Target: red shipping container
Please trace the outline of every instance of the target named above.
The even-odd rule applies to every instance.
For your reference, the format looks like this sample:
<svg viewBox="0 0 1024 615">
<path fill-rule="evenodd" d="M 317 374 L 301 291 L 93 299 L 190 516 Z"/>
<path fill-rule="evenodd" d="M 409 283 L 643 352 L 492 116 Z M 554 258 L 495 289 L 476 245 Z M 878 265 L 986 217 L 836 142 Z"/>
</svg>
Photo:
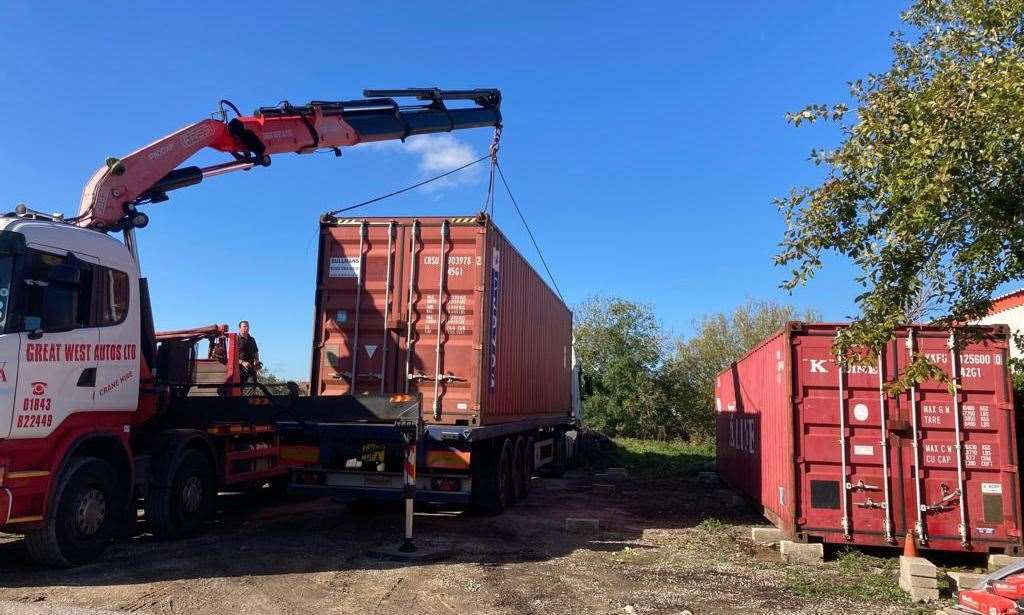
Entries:
<svg viewBox="0 0 1024 615">
<path fill-rule="evenodd" d="M 906 535 L 918 535 L 921 548 L 938 550 L 1019 553 L 1022 549 L 1015 417 L 1007 364 L 1009 330 L 1004 326 L 986 326 L 987 340 L 969 343 L 961 352 L 950 351 L 950 330 L 926 326 L 901 328 L 874 365 L 840 367 L 832 353 L 832 343 L 842 325 L 790 323 L 717 376 L 715 393 L 718 470 L 725 481 L 759 503 L 766 517 L 793 539 L 840 544 L 901 545 Z M 923 353 L 949 375 L 958 374 L 958 395 L 952 397 L 946 384 L 930 380 L 893 397 L 882 386 L 904 370 L 913 353 Z"/>
<path fill-rule="evenodd" d="M 519 421 L 562 423 L 571 413 L 572 313 L 484 214 L 469 217 L 377 218 L 325 219 L 321 222 L 311 390 L 314 395 L 422 393 L 424 418 L 427 423 L 482 426 Z"/>
</svg>

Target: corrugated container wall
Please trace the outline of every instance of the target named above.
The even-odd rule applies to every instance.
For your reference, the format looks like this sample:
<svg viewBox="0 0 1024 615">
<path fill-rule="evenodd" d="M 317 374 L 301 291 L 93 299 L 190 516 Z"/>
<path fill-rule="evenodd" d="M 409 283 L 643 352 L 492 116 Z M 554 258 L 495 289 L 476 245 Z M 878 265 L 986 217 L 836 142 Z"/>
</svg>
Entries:
<svg viewBox="0 0 1024 615">
<path fill-rule="evenodd" d="M 432 423 L 478 426 L 542 417 L 567 416 L 570 412 L 572 314 L 486 216 L 463 217 L 326 219 L 321 223 L 311 390 L 317 395 L 422 393 L 424 419 Z"/>
<path fill-rule="evenodd" d="M 934 550 L 1017 553 L 1021 551 L 1020 485 L 1017 472 L 1016 423 L 1007 364 L 1009 335 L 1005 326 L 985 327 L 986 339 L 969 342 L 958 352 L 950 351 L 950 330 L 926 326 L 901 328 L 872 365 L 840 367 L 832 353 L 832 343 L 841 325 L 791 323 L 717 376 L 715 392 L 718 468 L 723 479 L 758 502 L 767 518 L 794 539 L 839 544 L 902 545 L 906 536 L 917 536 L 920 547 Z M 947 384 L 933 379 L 891 396 L 882 386 L 904 371 L 913 354 L 924 354 L 948 375 L 957 374 L 958 395 L 951 395 Z"/>
</svg>

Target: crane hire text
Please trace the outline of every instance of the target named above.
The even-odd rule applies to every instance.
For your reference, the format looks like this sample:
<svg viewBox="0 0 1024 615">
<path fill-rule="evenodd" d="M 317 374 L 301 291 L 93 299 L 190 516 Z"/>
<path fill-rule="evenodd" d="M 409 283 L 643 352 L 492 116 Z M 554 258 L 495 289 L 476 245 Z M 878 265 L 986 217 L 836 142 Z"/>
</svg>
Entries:
<svg viewBox="0 0 1024 615">
<path fill-rule="evenodd" d="M 135 344 L 100 344 L 78 343 L 27 343 L 25 351 L 25 362 L 62 362 L 111 361 L 134 360 L 137 356 L 137 348 Z"/>
</svg>

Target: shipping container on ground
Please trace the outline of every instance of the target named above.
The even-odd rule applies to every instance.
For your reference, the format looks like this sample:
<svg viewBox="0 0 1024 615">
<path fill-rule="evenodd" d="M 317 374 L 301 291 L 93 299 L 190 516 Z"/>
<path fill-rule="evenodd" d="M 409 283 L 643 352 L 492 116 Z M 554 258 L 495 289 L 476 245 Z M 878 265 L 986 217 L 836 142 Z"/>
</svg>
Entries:
<svg viewBox="0 0 1024 615">
<path fill-rule="evenodd" d="M 715 390 L 718 469 L 724 480 L 759 504 L 765 516 L 792 539 L 833 544 L 895 546 L 914 536 L 922 549 L 990 553 L 1021 553 L 1020 485 L 1017 473 L 1016 421 L 1008 372 L 1008 329 L 1004 326 L 984 327 L 986 337 L 953 351 L 950 330 L 925 325 L 903 327 L 869 365 L 839 365 L 831 351 L 834 338 L 843 325 L 795 323 L 787 325 L 717 376 Z M 947 384 L 933 379 L 891 396 L 883 386 L 895 378 L 915 355 L 922 353 L 956 381 L 958 394 L 951 395 Z"/>
<path fill-rule="evenodd" d="M 417 499 L 480 503 L 511 484 L 519 491 L 501 496 L 511 502 L 524 495 L 534 467 L 570 459 L 575 421 L 572 392 L 577 383 L 572 360 L 572 313 L 484 214 L 463 217 L 343 218 L 328 216 L 321 220 L 310 391 L 313 396 L 408 395 L 422 399 L 423 441 L 417 452 Z M 396 431 L 356 425 L 318 426 L 319 457 L 298 478 L 297 490 L 330 488 L 339 497 L 401 497 L 404 447 Z M 495 510 L 505 507 L 490 501 L 481 507 Z"/>
</svg>

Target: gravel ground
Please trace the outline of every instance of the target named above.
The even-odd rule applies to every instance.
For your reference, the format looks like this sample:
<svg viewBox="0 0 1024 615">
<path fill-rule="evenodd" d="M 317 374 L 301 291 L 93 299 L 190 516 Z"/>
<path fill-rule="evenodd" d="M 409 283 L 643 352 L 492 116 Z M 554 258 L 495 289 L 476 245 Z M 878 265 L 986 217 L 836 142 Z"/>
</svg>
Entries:
<svg viewBox="0 0 1024 615">
<path fill-rule="evenodd" d="M 689 477 L 625 481 L 615 495 L 594 495 L 591 474 L 581 470 L 561 479 L 536 479 L 530 498 L 499 518 L 484 518 L 458 512 L 421 512 L 416 518 L 419 545 L 452 550 L 446 561 L 406 565 L 368 557 L 367 550 L 397 544 L 402 525 L 398 508 L 353 510 L 329 500 L 277 503 L 266 494 L 222 494 L 216 522 L 198 537 L 176 542 L 154 541 L 141 522 L 135 536 L 117 544 L 100 562 L 70 570 L 47 570 L 30 563 L 20 537 L 0 534 L 0 613 L 40 613 L 113 611 L 162 614 L 285 613 L 376 614 L 543 614 L 863 613 L 882 614 L 919 612 L 896 587 L 895 561 L 848 552 L 819 567 L 783 567 L 776 551 L 749 542 L 749 526 L 764 522 L 744 506 L 737 506 L 730 490 L 706 486 Z M 562 528 L 565 517 L 599 518 L 603 530 L 593 535 L 567 534 Z"/>
</svg>

